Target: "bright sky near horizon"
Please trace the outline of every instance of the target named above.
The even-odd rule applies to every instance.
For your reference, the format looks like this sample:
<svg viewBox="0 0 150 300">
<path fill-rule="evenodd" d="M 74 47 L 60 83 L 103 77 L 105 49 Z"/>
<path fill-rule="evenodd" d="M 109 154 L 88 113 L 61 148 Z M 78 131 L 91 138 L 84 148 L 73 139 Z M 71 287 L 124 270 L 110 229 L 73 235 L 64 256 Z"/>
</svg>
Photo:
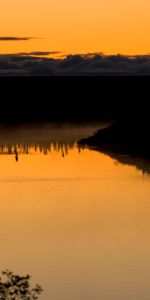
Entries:
<svg viewBox="0 0 150 300">
<path fill-rule="evenodd" d="M 118 53 L 125 54 L 148 54 L 150 51 L 150 0 L 71 0 L 2 0 L 0 6 L 0 37 L 8 36 L 19 37 L 34 37 L 34 39 L 23 41 L 4 41 L 0 40 L 0 53 L 7 53 L 37 51 L 61 51 L 66 54 L 73 53 L 102 52 L 106 54 L 114 54 Z"/>
</svg>

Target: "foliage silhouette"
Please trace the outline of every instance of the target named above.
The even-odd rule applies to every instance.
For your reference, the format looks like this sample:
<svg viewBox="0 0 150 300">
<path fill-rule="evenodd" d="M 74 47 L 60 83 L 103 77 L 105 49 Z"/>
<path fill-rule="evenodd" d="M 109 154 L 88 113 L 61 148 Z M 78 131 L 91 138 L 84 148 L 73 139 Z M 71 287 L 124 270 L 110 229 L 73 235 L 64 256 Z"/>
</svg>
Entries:
<svg viewBox="0 0 150 300">
<path fill-rule="evenodd" d="M 42 290 L 41 286 L 37 284 L 34 288 L 31 288 L 30 285 L 30 276 L 28 275 L 22 276 L 16 275 L 8 270 L 1 272 L 0 283 L 0 300 L 35 300 L 39 298 L 37 297 L 41 294 Z"/>
</svg>

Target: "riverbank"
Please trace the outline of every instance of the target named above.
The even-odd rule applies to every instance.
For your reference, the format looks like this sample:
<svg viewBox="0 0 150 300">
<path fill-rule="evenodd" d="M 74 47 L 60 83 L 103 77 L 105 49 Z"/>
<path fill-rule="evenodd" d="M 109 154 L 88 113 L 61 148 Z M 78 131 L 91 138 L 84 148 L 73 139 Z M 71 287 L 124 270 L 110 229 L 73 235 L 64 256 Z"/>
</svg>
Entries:
<svg viewBox="0 0 150 300">
<path fill-rule="evenodd" d="M 108 127 L 97 131 L 95 135 L 88 138 L 83 139 L 79 141 L 79 145 L 83 146 L 87 146 L 95 148 L 107 153 L 108 152 L 115 153 L 123 155 L 134 155 L 141 156 L 146 158 L 150 158 L 150 148 L 149 129 L 150 125 L 148 120 L 135 120 L 134 121 L 125 119 L 127 120 L 119 121 L 114 123 Z"/>
</svg>

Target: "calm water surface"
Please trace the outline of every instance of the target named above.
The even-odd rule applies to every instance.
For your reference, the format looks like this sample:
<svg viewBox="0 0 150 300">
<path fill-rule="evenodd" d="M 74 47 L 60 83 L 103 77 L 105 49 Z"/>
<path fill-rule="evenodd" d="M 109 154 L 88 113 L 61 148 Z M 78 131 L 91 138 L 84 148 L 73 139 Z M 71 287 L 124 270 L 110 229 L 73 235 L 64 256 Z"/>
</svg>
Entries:
<svg viewBox="0 0 150 300">
<path fill-rule="evenodd" d="M 39 128 L 35 130 L 27 129 L 1 130 L 0 143 L 0 226 L 0 253 L 1 261 L 0 266 L 1 270 L 8 268 L 19 274 L 32 274 L 33 283 L 39 282 L 42 286 L 45 292 L 41 295 L 40 300 L 100 300 L 149 300 L 150 294 L 150 176 L 134 165 L 126 163 L 122 164 L 112 158 L 97 151 L 85 149 L 79 149 L 75 143 L 78 138 L 92 134 L 100 125 L 82 128 Z"/>
</svg>

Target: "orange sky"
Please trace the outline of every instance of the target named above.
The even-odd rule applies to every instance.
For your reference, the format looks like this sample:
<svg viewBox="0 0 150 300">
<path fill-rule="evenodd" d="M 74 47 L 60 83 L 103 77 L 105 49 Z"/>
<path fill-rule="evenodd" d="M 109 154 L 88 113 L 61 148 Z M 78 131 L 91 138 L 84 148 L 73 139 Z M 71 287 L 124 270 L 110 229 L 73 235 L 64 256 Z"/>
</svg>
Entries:
<svg viewBox="0 0 150 300">
<path fill-rule="evenodd" d="M 14 41 L 8 42 L 0 41 L 0 52 L 3 53 L 31 51 L 61 51 L 64 53 L 74 53 L 101 52 L 108 54 L 114 53 L 131 54 L 146 54 L 150 52 L 150 42 L 149 38 L 150 28 L 150 0 L 85 0 L 35 0 L 2 0 L 0 10 L 0 36 L 32 36 L 38 39 L 26 41 Z"/>
</svg>

